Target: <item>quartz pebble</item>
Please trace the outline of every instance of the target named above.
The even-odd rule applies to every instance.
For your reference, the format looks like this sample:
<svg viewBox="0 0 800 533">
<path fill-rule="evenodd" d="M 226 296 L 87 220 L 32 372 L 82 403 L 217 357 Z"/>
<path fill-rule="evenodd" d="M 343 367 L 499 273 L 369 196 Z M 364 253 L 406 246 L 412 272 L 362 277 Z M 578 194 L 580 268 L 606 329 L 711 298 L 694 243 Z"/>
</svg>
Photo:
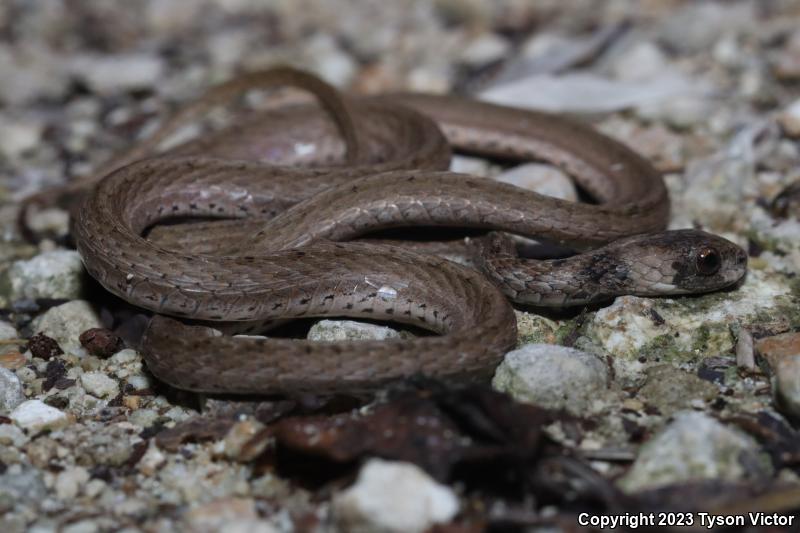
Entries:
<svg viewBox="0 0 800 533">
<path fill-rule="evenodd" d="M 45 430 L 54 430 L 67 426 L 69 422 L 68 416 L 63 412 L 58 409 L 52 407 L 39 400 L 28 400 L 16 407 L 9 416 L 13 422 L 30 434 Z"/>
<path fill-rule="evenodd" d="M 112 398 L 119 394 L 119 386 L 116 380 L 111 378 L 102 372 L 97 371 L 93 372 L 87 372 L 81 375 L 81 384 L 87 392 L 99 398 Z"/>
<path fill-rule="evenodd" d="M 420 533 L 434 525 L 450 521 L 458 511 L 459 503 L 451 489 L 436 482 L 415 465 L 372 458 L 362 468 L 354 485 L 334 498 L 333 504 L 336 521 L 343 529 L 351 532 Z"/>
</svg>

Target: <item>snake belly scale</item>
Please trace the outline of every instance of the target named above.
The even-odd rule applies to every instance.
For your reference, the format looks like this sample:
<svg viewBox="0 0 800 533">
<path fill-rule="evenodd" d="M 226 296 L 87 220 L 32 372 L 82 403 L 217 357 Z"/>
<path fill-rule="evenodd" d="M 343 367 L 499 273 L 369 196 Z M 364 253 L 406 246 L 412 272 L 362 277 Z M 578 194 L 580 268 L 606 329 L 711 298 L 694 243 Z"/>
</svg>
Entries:
<svg viewBox="0 0 800 533">
<path fill-rule="evenodd" d="M 418 373 L 448 379 L 484 379 L 516 341 L 515 316 L 508 300 L 550 306 L 574 305 L 625 294 L 679 294 L 713 290 L 736 282 L 746 272 L 746 254 L 731 242 L 693 229 L 661 233 L 667 223 L 669 204 L 663 181 L 649 163 L 624 146 L 579 123 L 564 118 L 451 97 L 408 95 L 344 98 L 318 80 L 290 69 L 277 69 L 225 84 L 168 121 L 156 138 L 162 138 L 182 123 L 250 88 L 287 83 L 309 89 L 329 114 L 307 105 L 275 110 L 150 158 L 155 141 L 126 153 L 103 179 L 82 183 L 91 190 L 73 216 L 73 234 L 87 270 L 109 291 L 155 313 L 141 345 L 148 367 L 159 378 L 181 389 L 242 394 L 351 391 L 377 387 Z M 506 235 L 495 233 L 477 244 L 479 272 L 435 256 L 393 246 L 351 240 L 380 229 L 412 226 L 475 227 L 554 241 L 590 250 L 567 259 L 536 261 L 519 259 Z M 289 339 L 259 339 L 222 336 L 206 326 L 186 324 L 182 320 L 247 323 L 300 317 L 343 316 L 395 321 L 429 329 L 437 335 L 400 340 L 316 343 Z M 481 178 L 446 172 L 451 147 L 503 159 L 542 159 L 563 167 L 599 204 L 561 201 Z M 216 219 L 149 239 L 143 236 L 153 226 L 177 216 Z"/>
</svg>

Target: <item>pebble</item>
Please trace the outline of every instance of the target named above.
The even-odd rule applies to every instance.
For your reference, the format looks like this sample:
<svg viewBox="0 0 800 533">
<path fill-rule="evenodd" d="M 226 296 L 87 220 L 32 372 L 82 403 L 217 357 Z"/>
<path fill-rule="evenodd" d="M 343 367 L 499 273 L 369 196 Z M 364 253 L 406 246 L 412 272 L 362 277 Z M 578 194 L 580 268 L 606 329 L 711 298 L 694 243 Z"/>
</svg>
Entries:
<svg viewBox="0 0 800 533">
<path fill-rule="evenodd" d="M 69 425 L 69 418 L 67 414 L 38 400 L 28 400 L 17 406 L 9 415 L 13 422 L 30 434 L 37 433 L 44 430 L 55 430 Z"/>
<path fill-rule="evenodd" d="M 79 297 L 83 286 L 83 264 L 77 251 L 56 250 L 42 253 L 28 260 L 15 261 L 7 272 L 11 287 L 10 298 L 14 300 L 25 298 L 33 298 L 74 299 Z"/>
<path fill-rule="evenodd" d="M 668 68 L 666 56 L 656 43 L 645 41 L 641 41 L 633 45 L 618 56 L 615 60 L 611 68 L 612 72 L 618 79 L 625 80 L 647 80 L 657 76 L 666 68 Z"/>
<path fill-rule="evenodd" d="M 741 368 L 748 371 L 755 371 L 757 367 L 756 366 L 754 354 L 754 343 L 752 335 L 745 329 L 741 329 L 739 332 L 735 350 L 737 367 Z"/>
<path fill-rule="evenodd" d="M 67 235 L 69 231 L 69 213 L 65 210 L 55 207 L 36 210 L 28 216 L 28 224 L 31 230 L 35 232 L 62 236 Z"/>
<path fill-rule="evenodd" d="M 307 59 L 306 67 L 313 71 L 333 85 L 339 87 L 345 87 L 351 83 L 357 72 L 357 66 L 353 58 L 341 49 L 330 35 L 318 34 L 312 37 L 305 50 L 305 55 Z"/>
<path fill-rule="evenodd" d="M 0 340 L 16 339 L 20 338 L 19 334 L 13 325 L 4 321 L 0 321 Z M 4 354 L 17 351 L 19 347 L 18 345 L 10 344 L 2 344 L 0 347 L 0 354 Z"/>
<path fill-rule="evenodd" d="M 30 467 L 17 464 L 9 466 L 5 473 L 0 474 L 0 516 L 20 505 L 28 506 L 46 499 L 47 491 L 39 471 Z"/>
<path fill-rule="evenodd" d="M 71 500 L 77 497 L 84 485 L 89 481 L 90 477 L 89 473 L 84 467 L 78 466 L 69 467 L 58 473 L 54 486 L 57 496 L 61 499 Z"/>
<path fill-rule="evenodd" d="M 800 333 L 791 332 L 760 339 L 756 344 L 756 349 L 767 361 L 772 371 L 772 390 L 776 405 L 783 412 L 794 417 L 800 417 Z"/>
<path fill-rule="evenodd" d="M 14 119 L 7 117 L 3 117 L 0 121 L 0 154 L 12 159 L 22 156 L 27 152 L 35 148 L 39 145 L 44 129 L 43 124 L 39 121 L 34 120 Z"/>
<path fill-rule="evenodd" d="M 32 327 L 35 332 L 40 332 L 56 340 L 64 352 L 82 354 L 83 350 L 79 340 L 80 334 L 88 329 L 102 327 L 99 316 L 91 304 L 84 300 L 74 300 L 52 308 L 32 321 Z"/>
<path fill-rule="evenodd" d="M 494 33 L 484 33 L 467 44 L 461 52 L 459 58 L 461 62 L 469 66 L 478 67 L 500 60 L 507 56 L 511 46 L 508 40 Z"/>
<path fill-rule="evenodd" d="M 188 511 L 186 518 L 191 530 L 201 533 L 223 531 L 235 533 L 277 533 L 277 529 L 268 522 L 260 519 L 253 499 L 232 497 L 214 500 L 195 507 Z"/>
<path fill-rule="evenodd" d="M 76 57 L 70 62 L 69 67 L 75 77 L 82 80 L 97 93 L 102 94 L 118 93 L 118 92 L 149 88 L 158 83 L 164 76 L 165 65 L 160 57 L 154 54 L 144 54 L 133 53 L 103 56 L 84 55 Z"/>
<path fill-rule="evenodd" d="M 629 493 L 675 484 L 706 480 L 755 482 L 767 478 L 771 473 L 771 465 L 754 440 L 740 431 L 728 427 L 704 413 L 685 411 L 675 415 L 674 421 L 643 445 L 632 467 L 620 481 L 621 488 Z"/>
<path fill-rule="evenodd" d="M 16 374 L 10 370 L 0 367 L 0 415 L 5 415 L 12 411 L 25 401 L 25 397 L 22 384 Z"/>
<path fill-rule="evenodd" d="M 475 175 L 475 176 L 490 177 L 490 164 L 486 159 L 456 154 L 452 156 L 449 170 L 453 172 Z"/>
<path fill-rule="evenodd" d="M 800 79 L 800 30 L 795 30 L 789 37 L 776 58 L 773 69 L 776 77 L 781 80 L 790 81 L 795 81 Z"/>
<path fill-rule="evenodd" d="M 529 344 L 508 353 L 496 371 L 492 383 L 495 389 L 508 393 L 517 400 L 555 409 L 562 408 L 573 414 L 581 415 L 602 406 L 596 402 L 605 396 L 608 388 L 608 370 L 605 364 L 595 356 L 575 349 L 556 345 L 542 344 Z"/>
<path fill-rule="evenodd" d="M 800 98 L 788 106 L 779 116 L 778 120 L 787 136 L 794 138 L 800 137 Z"/>
<path fill-rule="evenodd" d="M 151 441 L 146 451 L 137 464 L 137 468 L 146 476 L 152 476 L 166 463 L 167 459 L 166 455 L 158 448 L 154 441 Z"/>
<path fill-rule="evenodd" d="M 555 167 L 546 164 L 536 163 L 528 163 L 511 168 L 498 175 L 495 180 L 513 185 L 545 195 L 566 200 L 577 201 L 578 197 L 577 191 L 573 182 L 566 173 Z"/>
<path fill-rule="evenodd" d="M 311 327 L 307 336 L 307 340 L 327 342 L 355 340 L 381 340 L 402 338 L 401 333 L 391 328 L 373 324 L 347 320 L 321 320 Z"/>
<path fill-rule="evenodd" d="M 0 424 L 0 446 L 11 446 L 19 448 L 23 446 L 29 441 L 29 437 L 17 426 L 12 424 Z"/>
<path fill-rule="evenodd" d="M 120 391 L 118 382 L 102 372 L 98 371 L 83 373 L 80 377 L 81 384 L 86 391 L 96 397 L 101 398 L 113 398 L 119 394 Z"/>
<path fill-rule="evenodd" d="M 671 13 L 669 17 L 664 17 L 660 37 L 670 48 L 684 54 L 694 53 L 709 49 L 723 34 L 741 32 L 751 27 L 757 16 L 754 10 L 754 5 L 743 2 L 730 4 L 708 3 L 694 3 L 684 4 L 684 7 Z"/>
<path fill-rule="evenodd" d="M 217 443 L 215 450 L 220 454 L 230 459 L 242 462 L 252 460 L 254 457 L 253 450 L 249 450 L 246 446 L 256 434 L 264 428 L 264 425 L 253 419 L 245 419 L 234 424 L 223 439 Z M 255 450 L 255 456 L 263 450 Z M 267 439 L 264 439 L 266 445 Z"/>
<path fill-rule="evenodd" d="M 121 350 L 124 346 L 123 340 L 111 331 L 104 328 L 93 328 L 83 332 L 79 337 L 79 341 L 84 348 L 91 354 L 103 358 L 111 356 Z"/>
<path fill-rule="evenodd" d="M 69 78 L 65 74 L 59 57 L 55 56 L 44 46 L 37 44 L 31 44 L 27 46 L 19 46 L 3 43 L 0 47 L 0 72 L 13 72 L 14 76 L 1 76 L 0 81 L 0 100 L 11 106 L 20 106 L 43 97 L 58 99 L 66 92 L 69 84 Z"/>
<path fill-rule="evenodd" d="M 416 465 L 371 458 L 360 470 L 357 480 L 352 486 L 335 497 L 333 503 L 333 511 L 336 522 L 344 530 L 356 533 L 420 533 L 437 524 L 449 522 L 458 513 L 459 505 L 457 497 L 449 487 L 437 483 Z"/>
</svg>

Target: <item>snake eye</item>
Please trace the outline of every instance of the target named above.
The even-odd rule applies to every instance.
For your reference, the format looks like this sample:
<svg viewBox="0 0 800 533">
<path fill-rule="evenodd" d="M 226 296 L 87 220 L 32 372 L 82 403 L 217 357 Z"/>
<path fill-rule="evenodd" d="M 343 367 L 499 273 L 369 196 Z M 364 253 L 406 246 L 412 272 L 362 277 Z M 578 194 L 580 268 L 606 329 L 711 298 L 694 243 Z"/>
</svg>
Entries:
<svg viewBox="0 0 800 533">
<path fill-rule="evenodd" d="M 705 276 L 711 276 L 719 271 L 721 264 L 721 258 L 719 252 L 712 248 L 702 248 L 696 257 L 696 264 L 698 273 Z"/>
</svg>

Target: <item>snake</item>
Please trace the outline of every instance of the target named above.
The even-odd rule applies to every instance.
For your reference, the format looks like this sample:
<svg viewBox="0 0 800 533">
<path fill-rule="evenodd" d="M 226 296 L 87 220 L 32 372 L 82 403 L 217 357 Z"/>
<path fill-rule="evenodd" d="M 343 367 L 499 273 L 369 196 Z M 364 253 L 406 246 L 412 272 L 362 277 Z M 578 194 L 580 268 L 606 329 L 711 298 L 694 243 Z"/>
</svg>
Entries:
<svg viewBox="0 0 800 533">
<path fill-rule="evenodd" d="M 417 375 L 460 381 L 486 380 L 518 339 L 513 303 L 524 306 L 559 307 L 586 305 L 624 295 L 654 296 L 708 292 L 735 284 L 746 273 L 747 253 L 727 239 L 697 230 L 667 230 L 670 202 L 662 177 L 646 159 L 583 122 L 558 115 L 498 105 L 457 96 L 410 93 L 367 96 L 344 95 L 313 75 L 286 66 L 243 75 L 214 88 L 165 122 L 158 131 L 70 189 L 81 193 L 72 213 L 71 232 L 86 269 L 106 290 L 153 313 L 139 348 L 152 374 L 176 388 L 206 393 L 253 394 L 335 393 L 375 389 Z M 327 342 L 224 334 L 224 328 L 327 315 L 405 324 L 428 332 L 413 338 Z M 566 171 L 592 201 L 582 203 L 556 199 L 493 180 L 447 171 L 453 150 L 506 161 L 545 161 Z M 307 91 L 317 102 L 297 102 L 239 116 L 227 127 L 163 151 L 156 148 L 176 130 L 250 90 L 290 86 Z M 422 228 L 423 234 L 438 227 L 467 228 L 489 232 L 469 242 L 475 265 L 471 268 L 421 250 L 368 237 L 392 228 Z M 512 234 L 571 247 L 575 255 L 550 259 L 520 258 Z"/>
</svg>

